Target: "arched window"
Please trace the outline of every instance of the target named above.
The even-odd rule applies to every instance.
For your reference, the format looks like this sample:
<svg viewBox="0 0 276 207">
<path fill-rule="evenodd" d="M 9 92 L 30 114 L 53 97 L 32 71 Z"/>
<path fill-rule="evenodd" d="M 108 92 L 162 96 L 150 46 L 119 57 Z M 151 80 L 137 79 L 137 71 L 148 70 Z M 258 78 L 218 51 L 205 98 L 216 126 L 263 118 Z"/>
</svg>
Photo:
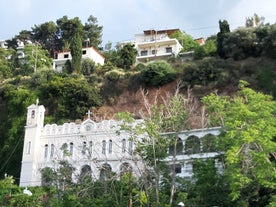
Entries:
<svg viewBox="0 0 276 207">
<path fill-rule="evenodd" d="M 112 140 L 109 140 L 109 151 L 108 149 L 110 155 L 111 153 L 112 155 Z"/>
<path fill-rule="evenodd" d="M 92 157 L 93 143 L 92 141 L 89 141 L 89 150 L 88 151 L 90 159 Z"/>
<path fill-rule="evenodd" d="M 85 155 L 86 153 L 87 146 L 86 143 L 87 142 L 83 142 L 82 150 L 82 154 Z"/>
<path fill-rule="evenodd" d="M 126 151 L 126 139 L 123 139 L 122 142 L 122 153 L 125 153 Z"/>
<path fill-rule="evenodd" d="M 51 144 L 50 154 L 50 158 L 53 158 L 54 154 L 54 144 Z"/>
<path fill-rule="evenodd" d="M 70 155 L 73 155 L 73 149 L 74 147 L 72 142 L 71 141 L 69 151 Z"/>
<path fill-rule="evenodd" d="M 217 145 L 216 140 L 217 142 L 217 138 L 216 136 L 211 134 L 209 134 L 205 135 L 205 136 L 201 138 L 202 146 L 202 152 L 213 152 L 217 151 Z"/>
<path fill-rule="evenodd" d="M 30 154 L 31 152 L 31 141 L 28 142 L 27 150 L 27 154 Z"/>
<path fill-rule="evenodd" d="M 129 153 L 132 153 L 133 151 L 133 141 L 131 140 L 129 140 L 129 144 L 128 149 Z"/>
<path fill-rule="evenodd" d="M 44 151 L 44 158 L 46 159 L 48 156 L 48 144 L 45 144 Z"/>
<path fill-rule="evenodd" d="M 51 186 L 53 184 L 54 178 L 54 174 L 53 170 L 49 167 L 46 167 L 40 170 L 41 174 L 41 185 L 44 186 Z"/>
<path fill-rule="evenodd" d="M 90 166 L 89 165 L 86 165 L 82 166 L 80 175 L 79 180 L 79 181 L 84 183 L 89 182 L 91 181 L 92 177 L 92 171 Z"/>
<path fill-rule="evenodd" d="M 31 118 L 34 118 L 35 116 L 35 110 L 32 110 L 31 113 Z"/>
<path fill-rule="evenodd" d="M 121 176 L 125 174 L 129 174 L 132 173 L 132 167 L 128 162 L 124 162 L 120 167 L 120 174 Z"/>
<path fill-rule="evenodd" d="M 183 143 L 181 139 L 177 137 L 172 137 L 172 141 L 174 141 L 174 143 L 172 143 L 172 144 L 169 148 L 169 155 L 179 155 L 183 154 L 183 150 L 184 148 Z"/>
<path fill-rule="evenodd" d="M 200 141 L 198 137 L 191 135 L 193 136 L 188 137 L 185 143 L 185 153 L 188 154 L 192 154 L 199 153 L 200 151 Z"/>
<path fill-rule="evenodd" d="M 104 139 L 102 142 L 102 154 L 106 154 L 106 141 Z"/>
<path fill-rule="evenodd" d="M 111 174 L 112 169 L 110 165 L 106 163 L 101 166 L 100 175 L 100 180 L 103 181 L 107 180 L 110 176 Z"/>
</svg>

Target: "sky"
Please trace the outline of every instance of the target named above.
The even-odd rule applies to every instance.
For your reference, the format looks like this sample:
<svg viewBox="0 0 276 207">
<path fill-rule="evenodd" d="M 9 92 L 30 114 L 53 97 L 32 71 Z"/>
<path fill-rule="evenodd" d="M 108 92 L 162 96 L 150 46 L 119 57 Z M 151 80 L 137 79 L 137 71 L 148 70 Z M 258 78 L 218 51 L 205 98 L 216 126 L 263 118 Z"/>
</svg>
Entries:
<svg viewBox="0 0 276 207">
<path fill-rule="evenodd" d="M 35 25 L 39 25 L 46 22 L 52 21 L 56 22 L 56 20 L 66 15 L 69 18 L 79 17 L 84 25 L 90 15 L 96 17 L 100 26 L 103 26 L 103 47 L 107 42 L 111 42 L 114 46 L 118 42 L 134 40 L 134 35 L 149 29 L 161 30 L 166 29 L 179 29 L 189 34 L 195 39 L 201 37 L 206 38 L 218 32 L 220 28 L 218 24 L 219 20 L 227 20 L 230 25 L 230 29 L 232 30 L 245 25 L 245 21 L 247 17 L 252 17 L 254 13 L 265 18 L 265 23 L 276 24 L 276 0 L 179 0 L 0 0 L 1 9 L 0 16 L 0 40 L 5 40 L 10 39 L 23 30 L 30 30 Z"/>
</svg>

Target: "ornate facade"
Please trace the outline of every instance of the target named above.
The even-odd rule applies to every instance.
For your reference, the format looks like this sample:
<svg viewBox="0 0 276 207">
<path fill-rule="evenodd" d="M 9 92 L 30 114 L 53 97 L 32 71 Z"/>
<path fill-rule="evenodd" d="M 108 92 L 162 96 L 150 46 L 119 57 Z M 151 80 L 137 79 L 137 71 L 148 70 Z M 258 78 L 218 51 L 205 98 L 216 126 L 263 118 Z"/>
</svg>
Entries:
<svg viewBox="0 0 276 207">
<path fill-rule="evenodd" d="M 61 125 L 53 124 L 48 124 L 44 125 L 44 115 L 45 109 L 43 105 L 38 105 L 38 100 L 37 103 L 32 105 L 27 108 L 27 117 L 25 129 L 24 145 L 21 170 L 20 182 L 20 186 L 38 186 L 42 184 L 41 170 L 47 168 L 56 169 L 61 161 L 66 160 L 76 169 L 75 174 L 71 177 L 75 181 L 80 174 L 89 171 L 93 179 L 100 179 L 104 177 L 107 170 L 114 172 L 118 175 L 127 169 L 132 171 L 134 175 L 139 177 L 141 173 L 145 170 L 141 159 L 136 155 L 134 155 L 135 144 L 130 138 L 130 134 L 120 129 L 120 123 L 113 120 L 107 120 L 97 123 L 90 119 L 90 111 L 86 120 L 79 123 L 65 123 Z M 213 139 L 220 133 L 220 128 L 211 128 L 209 129 L 200 129 L 173 133 L 178 140 L 177 148 L 175 156 L 173 156 L 172 149 L 168 149 L 168 156 L 166 159 L 169 165 L 176 164 L 175 172 L 182 177 L 188 177 L 192 175 L 192 165 L 193 159 L 198 158 L 214 157 L 218 155 L 211 144 Z M 143 120 L 137 120 L 136 124 Z M 163 135 L 166 136 L 171 134 L 169 133 Z"/>
</svg>

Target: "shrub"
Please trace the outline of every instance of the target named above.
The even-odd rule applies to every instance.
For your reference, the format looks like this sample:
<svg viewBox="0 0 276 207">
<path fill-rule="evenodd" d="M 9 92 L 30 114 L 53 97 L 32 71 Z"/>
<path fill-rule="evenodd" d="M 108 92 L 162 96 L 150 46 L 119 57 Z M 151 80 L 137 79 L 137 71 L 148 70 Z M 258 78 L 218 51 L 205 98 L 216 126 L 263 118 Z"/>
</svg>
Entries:
<svg viewBox="0 0 276 207">
<path fill-rule="evenodd" d="M 176 79 L 176 72 L 171 66 L 171 65 L 164 61 L 155 61 L 157 62 L 149 63 L 146 67 L 146 68 L 141 71 L 141 76 L 140 74 L 141 82 L 147 85 L 155 86 L 156 87 L 161 86 L 167 83 L 171 82 Z"/>
</svg>

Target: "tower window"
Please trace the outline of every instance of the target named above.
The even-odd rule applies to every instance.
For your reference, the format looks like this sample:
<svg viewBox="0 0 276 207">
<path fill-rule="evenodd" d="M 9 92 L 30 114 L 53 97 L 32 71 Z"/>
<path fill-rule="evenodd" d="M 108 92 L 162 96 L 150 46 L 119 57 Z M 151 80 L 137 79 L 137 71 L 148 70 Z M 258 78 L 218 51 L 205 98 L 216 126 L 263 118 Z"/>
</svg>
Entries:
<svg viewBox="0 0 276 207">
<path fill-rule="evenodd" d="M 48 144 L 46 144 L 44 150 L 44 158 L 47 158 L 48 156 Z"/>
<path fill-rule="evenodd" d="M 69 151 L 70 155 L 73 155 L 73 146 L 74 146 L 72 142 L 71 141 Z"/>
<path fill-rule="evenodd" d="M 31 141 L 29 141 L 27 147 L 27 154 L 30 154 L 31 150 Z"/>
<path fill-rule="evenodd" d="M 125 153 L 126 149 L 126 139 L 123 139 L 122 142 L 122 153 Z"/>
<path fill-rule="evenodd" d="M 53 158 L 54 154 L 54 144 L 51 144 L 50 155 L 51 158 Z"/>
<path fill-rule="evenodd" d="M 112 140 L 109 140 L 109 154 L 113 153 L 112 152 Z"/>
<path fill-rule="evenodd" d="M 106 154 L 106 141 L 104 139 L 102 142 L 102 154 Z"/>
<path fill-rule="evenodd" d="M 34 118 L 35 116 L 35 110 L 32 110 L 31 114 L 31 118 Z"/>
</svg>

